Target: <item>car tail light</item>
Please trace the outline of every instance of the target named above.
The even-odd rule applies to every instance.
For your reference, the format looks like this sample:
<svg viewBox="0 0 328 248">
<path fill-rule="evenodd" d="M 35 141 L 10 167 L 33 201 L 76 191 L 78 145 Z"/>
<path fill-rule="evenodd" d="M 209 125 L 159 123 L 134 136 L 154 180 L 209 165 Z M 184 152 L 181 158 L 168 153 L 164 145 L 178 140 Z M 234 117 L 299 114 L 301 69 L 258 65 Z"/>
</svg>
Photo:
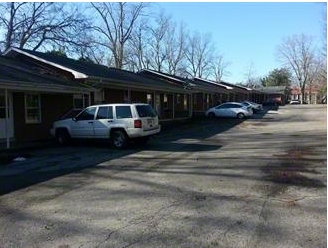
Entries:
<svg viewBox="0 0 328 248">
<path fill-rule="evenodd" d="M 140 120 L 134 120 L 134 128 L 142 128 L 142 121 Z"/>
</svg>

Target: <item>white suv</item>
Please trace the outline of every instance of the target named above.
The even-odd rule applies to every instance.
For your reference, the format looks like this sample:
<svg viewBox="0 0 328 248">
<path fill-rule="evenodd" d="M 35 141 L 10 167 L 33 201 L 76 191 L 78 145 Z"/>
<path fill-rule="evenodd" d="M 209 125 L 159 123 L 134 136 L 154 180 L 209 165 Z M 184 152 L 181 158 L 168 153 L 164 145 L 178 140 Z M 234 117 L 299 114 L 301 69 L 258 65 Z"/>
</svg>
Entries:
<svg viewBox="0 0 328 248">
<path fill-rule="evenodd" d="M 143 144 L 147 142 L 150 136 L 159 133 L 161 128 L 159 124 L 158 117 L 151 105 L 140 103 L 134 104 L 106 104 L 90 106 L 80 112 L 76 117 L 60 120 L 53 123 L 53 127 L 50 131 L 51 135 L 55 137 L 60 144 L 65 144 L 69 142 L 71 138 L 96 139 L 110 139 L 116 148 L 125 148 L 128 144 L 129 140 L 133 139 Z"/>
</svg>

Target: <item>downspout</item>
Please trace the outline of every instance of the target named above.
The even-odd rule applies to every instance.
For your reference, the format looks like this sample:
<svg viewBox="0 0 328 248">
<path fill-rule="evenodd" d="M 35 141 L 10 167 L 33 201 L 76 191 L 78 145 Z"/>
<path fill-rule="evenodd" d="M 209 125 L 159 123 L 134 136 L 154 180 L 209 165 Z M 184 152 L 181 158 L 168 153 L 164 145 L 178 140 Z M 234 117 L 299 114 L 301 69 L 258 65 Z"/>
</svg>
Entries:
<svg viewBox="0 0 328 248">
<path fill-rule="evenodd" d="M 6 133 L 6 146 L 8 150 L 10 147 L 9 126 L 8 128 L 9 124 L 9 111 L 8 94 L 8 89 L 5 89 L 5 101 L 6 117 L 5 125 Z"/>
</svg>

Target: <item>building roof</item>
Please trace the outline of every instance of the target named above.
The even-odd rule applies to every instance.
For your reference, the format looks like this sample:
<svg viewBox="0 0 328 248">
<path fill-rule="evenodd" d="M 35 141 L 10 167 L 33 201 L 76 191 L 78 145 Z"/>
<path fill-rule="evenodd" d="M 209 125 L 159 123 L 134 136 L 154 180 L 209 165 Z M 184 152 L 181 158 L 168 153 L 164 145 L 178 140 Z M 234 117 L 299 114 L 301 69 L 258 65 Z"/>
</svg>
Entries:
<svg viewBox="0 0 328 248">
<path fill-rule="evenodd" d="M 190 80 L 189 79 L 173 75 L 148 69 L 143 69 L 138 72 L 139 75 L 142 75 L 155 80 L 159 80 L 164 81 L 170 84 L 177 85 L 187 90 L 192 90 L 196 85 Z"/>
<path fill-rule="evenodd" d="M 229 86 L 219 83 L 213 81 L 200 78 L 196 77 L 193 80 L 193 82 L 201 87 L 205 87 L 209 90 L 219 90 L 217 89 L 224 90 L 231 90 L 234 88 L 230 86 Z"/>
<path fill-rule="evenodd" d="M 0 85 L 5 88 L 10 89 L 27 89 L 31 90 L 31 88 L 36 89 L 36 88 L 40 91 L 61 91 L 59 92 L 68 91 L 86 91 L 91 89 L 78 83 L 67 80 L 53 76 L 45 74 L 40 73 L 40 71 L 33 67 L 21 62 L 17 59 L 3 56 L 0 55 Z"/>
<path fill-rule="evenodd" d="M 187 80 L 186 78 L 178 77 L 180 76 L 171 75 L 166 73 L 160 72 L 154 70 L 148 69 L 143 69 L 138 72 L 139 74 L 150 75 L 156 75 L 158 77 L 178 83 L 182 84 L 186 82 Z"/>
<path fill-rule="evenodd" d="M 254 89 L 247 87 L 243 86 L 229 83 L 222 81 L 220 83 L 231 87 L 240 89 L 244 91 L 251 91 Z"/>
<path fill-rule="evenodd" d="M 285 94 L 285 93 L 288 89 L 288 87 L 286 86 L 268 86 L 266 87 L 262 87 L 257 89 L 257 91 L 258 91 L 268 94 Z"/>
<path fill-rule="evenodd" d="M 38 52 L 24 49 L 11 48 L 5 52 L 6 56 L 21 58 L 19 57 L 26 57 L 39 63 L 45 64 L 49 67 L 53 67 L 57 69 L 65 71 L 72 74 L 75 79 L 87 79 L 88 85 L 97 88 L 112 86 L 119 87 L 123 87 L 140 88 L 144 89 L 169 91 L 184 92 L 185 90 L 181 84 L 171 84 L 162 80 L 153 80 L 142 75 L 125 70 L 107 67 L 106 66 L 73 59 L 61 56 L 55 54 Z"/>
</svg>

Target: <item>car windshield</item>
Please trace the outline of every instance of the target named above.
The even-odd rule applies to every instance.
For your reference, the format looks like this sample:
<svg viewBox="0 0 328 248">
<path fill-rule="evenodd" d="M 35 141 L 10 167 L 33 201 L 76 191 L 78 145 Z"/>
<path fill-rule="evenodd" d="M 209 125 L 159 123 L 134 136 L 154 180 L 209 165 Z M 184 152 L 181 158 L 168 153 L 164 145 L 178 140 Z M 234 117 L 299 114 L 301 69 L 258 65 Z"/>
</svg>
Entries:
<svg viewBox="0 0 328 248">
<path fill-rule="evenodd" d="M 154 110 L 150 105 L 137 105 L 136 107 L 139 117 L 156 117 L 157 115 Z"/>
</svg>

